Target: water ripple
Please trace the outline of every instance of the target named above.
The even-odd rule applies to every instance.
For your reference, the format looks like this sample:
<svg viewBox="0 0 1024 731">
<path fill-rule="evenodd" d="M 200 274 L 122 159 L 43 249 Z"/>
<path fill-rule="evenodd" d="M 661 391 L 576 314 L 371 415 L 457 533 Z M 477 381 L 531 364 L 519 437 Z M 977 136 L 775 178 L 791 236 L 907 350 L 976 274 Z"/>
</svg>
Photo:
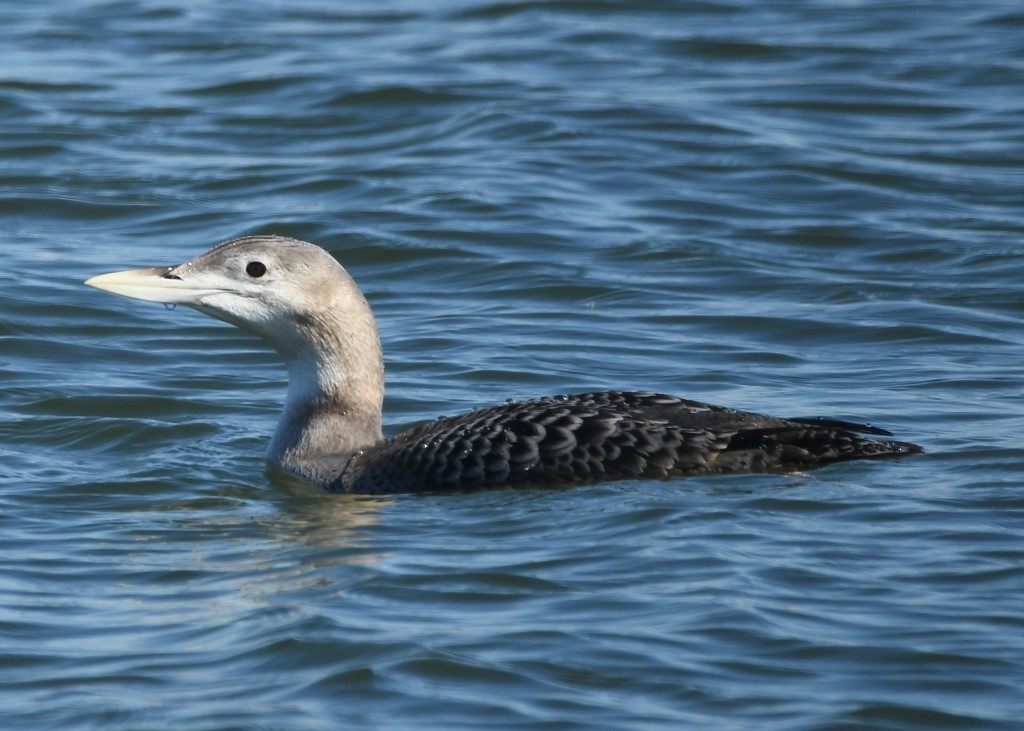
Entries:
<svg viewBox="0 0 1024 731">
<path fill-rule="evenodd" d="M 1022 710 L 1021 432 L 1021 162 L 1024 13 L 996 0 L 953 11 L 937 3 L 570 2 L 227 2 L 179 7 L 146 0 L 66 0 L 0 7 L 6 54 L 0 82 L 4 263 L 0 274 L 0 551 L 0 676 L 5 728 L 241 728 L 245 727 L 1015 729 Z M 604 387 L 653 388 L 775 413 L 868 420 L 926 444 L 930 453 L 912 461 L 840 465 L 818 472 L 393 499 L 326 496 L 262 460 L 287 378 L 276 356 L 250 337 L 191 313 L 106 298 L 80 284 L 102 270 L 178 262 L 227 237 L 271 231 L 325 244 L 356 276 L 377 312 L 388 360 L 387 430 L 512 397 Z"/>
</svg>

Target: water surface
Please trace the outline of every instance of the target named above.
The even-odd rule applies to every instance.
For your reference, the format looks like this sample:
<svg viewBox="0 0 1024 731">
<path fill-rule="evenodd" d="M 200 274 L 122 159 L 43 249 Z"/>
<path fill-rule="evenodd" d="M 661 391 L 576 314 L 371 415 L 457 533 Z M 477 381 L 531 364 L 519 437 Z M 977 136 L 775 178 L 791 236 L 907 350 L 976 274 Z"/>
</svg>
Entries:
<svg viewBox="0 0 1024 731">
<path fill-rule="evenodd" d="M 1024 15 L 1016 3 L 984 0 L 959 9 L 927 2 L 385 2 L 194 3 L 64 0 L 0 7 L 0 236 L 0 551 L 0 711 L 4 728 L 236 729 L 241 728 L 1017 729 L 1024 709 L 1024 499 L 1021 486 L 1024 130 Z M 435 416 L 516 397 L 609 387 L 654 389 L 779 415 L 825 415 L 875 422 L 929 449 L 920 459 L 839 465 L 805 474 L 629 482 L 568 489 L 384 498 L 330 496 L 267 469 L 262 456 L 282 402 L 285 374 L 274 354 L 252 337 L 189 311 L 120 300 L 81 286 L 83 278 L 114 269 L 181 262 L 227 237 L 273 231 L 327 246 L 359 281 L 379 318 L 387 361 L 386 425 L 392 431 Z"/>
</svg>

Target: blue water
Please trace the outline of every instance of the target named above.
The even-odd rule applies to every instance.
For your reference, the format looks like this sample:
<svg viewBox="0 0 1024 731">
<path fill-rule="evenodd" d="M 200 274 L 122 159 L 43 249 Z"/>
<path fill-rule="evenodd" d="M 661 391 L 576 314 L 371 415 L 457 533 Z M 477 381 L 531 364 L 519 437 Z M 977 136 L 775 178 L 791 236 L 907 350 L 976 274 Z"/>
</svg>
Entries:
<svg viewBox="0 0 1024 731">
<path fill-rule="evenodd" d="M 1024 12 L 1018 2 L 793 2 L 483 2 L 60 1 L 0 5 L 0 725 L 5 729 L 795 729 L 1019 729 L 1024 712 L 1024 400 L 1020 381 L 1024 350 Z M 754 475 L 391 499 L 331 496 L 267 469 L 262 456 L 282 402 L 286 376 L 275 355 L 252 337 L 188 310 L 118 299 L 82 286 L 84 278 L 115 269 L 178 263 L 227 238 L 261 231 L 296 236 L 330 248 L 359 282 L 378 315 L 387 361 L 386 430 L 510 398 L 600 388 L 653 389 L 778 415 L 825 415 L 873 422 L 927 448 L 927 455 L 893 462 L 849 463 L 798 475 Z"/>
</svg>

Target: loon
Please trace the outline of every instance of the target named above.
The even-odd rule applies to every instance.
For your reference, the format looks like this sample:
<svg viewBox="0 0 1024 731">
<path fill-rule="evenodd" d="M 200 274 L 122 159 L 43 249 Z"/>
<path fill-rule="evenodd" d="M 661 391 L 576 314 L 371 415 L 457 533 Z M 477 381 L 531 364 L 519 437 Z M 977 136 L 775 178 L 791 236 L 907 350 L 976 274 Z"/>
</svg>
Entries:
<svg viewBox="0 0 1024 731">
<path fill-rule="evenodd" d="M 84 283 L 121 296 L 173 305 L 182 304 L 256 334 L 273 346 L 287 364 L 289 378 L 284 410 L 268 447 L 268 460 L 331 492 L 365 494 L 454 491 L 496 487 L 555 486 L 613 480 L 760 471 L 794 471 L 852 459 L 895 457 L 924 451 L 919 445 L 864 436 L 892 436 L 878 427 L 825 418 L 776 418 L 652 392 L 603 391 L 514 401 L 424 423 L 385 440 L 382 430 L 384 375 L 382 350 L 374 315 L 355 281 L 330 253 L 313 244 L 282 236 L 262 235 L 227 240 L 184 264 L 102 274 Z"/>
</svg>

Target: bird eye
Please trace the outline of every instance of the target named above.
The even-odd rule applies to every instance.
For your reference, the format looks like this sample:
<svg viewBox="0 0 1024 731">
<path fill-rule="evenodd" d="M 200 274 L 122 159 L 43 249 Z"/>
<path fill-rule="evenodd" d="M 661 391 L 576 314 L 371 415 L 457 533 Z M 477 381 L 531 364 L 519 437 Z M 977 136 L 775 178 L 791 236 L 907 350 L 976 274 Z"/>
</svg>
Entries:
<svg viewBox="0 0 1024 731">
<path fill-rule="evenodd" d="M 246 273 L 253 278 L 257 278 L 261 277 L 266 273 L 267 269 L 266 265 L 258 261 L 253 261 L 248 263 L 245 269 Z"/>
</svg>

